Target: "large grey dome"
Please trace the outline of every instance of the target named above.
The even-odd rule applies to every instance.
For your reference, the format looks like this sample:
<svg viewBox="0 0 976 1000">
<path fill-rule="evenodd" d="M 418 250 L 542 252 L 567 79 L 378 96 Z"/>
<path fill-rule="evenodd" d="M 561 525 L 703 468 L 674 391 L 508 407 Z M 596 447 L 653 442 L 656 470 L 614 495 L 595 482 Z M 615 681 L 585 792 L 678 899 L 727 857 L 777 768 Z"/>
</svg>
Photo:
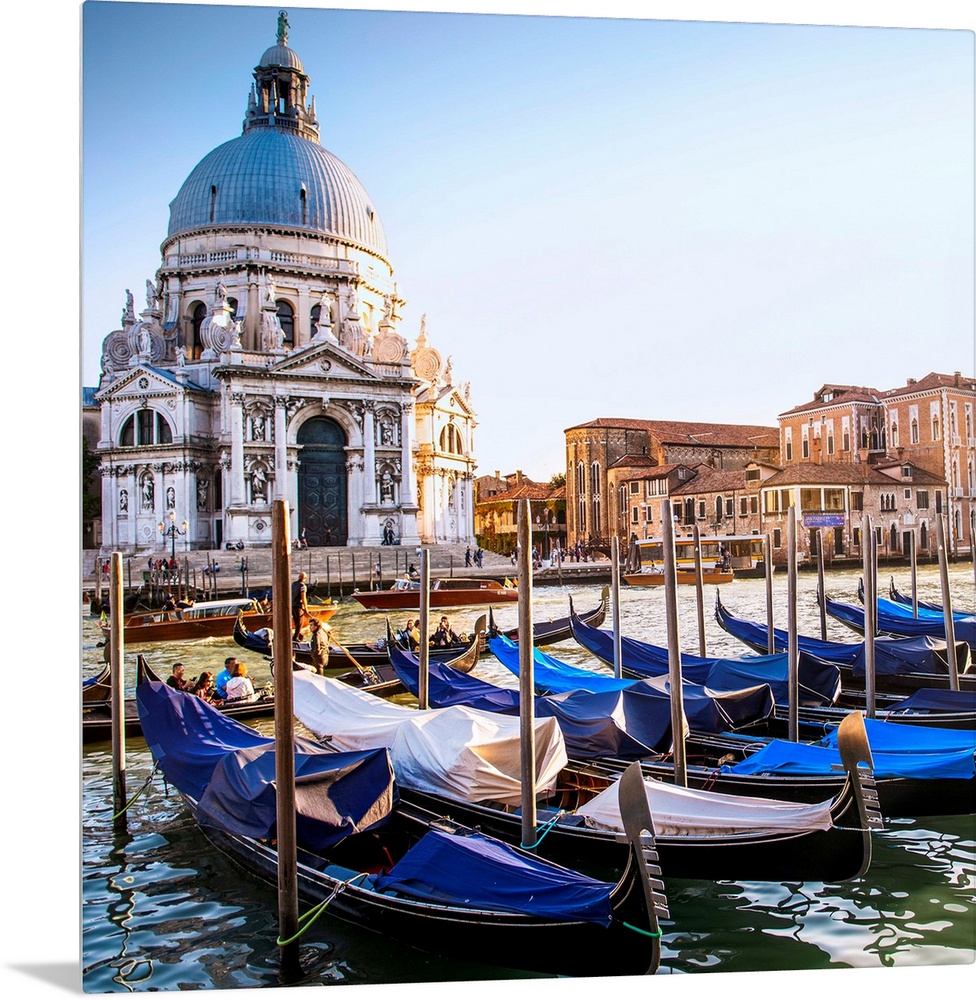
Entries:
<svg viewBox="0 0 976 1000">
<path fill-rule="evenodd" d="M 233 225 L 263 225 L 312 230 L 370 249 L 385 259 L 389 256 L 383 226 L 365 189 L 348 167 L 321 145 L 280 128 L 255 128 L 209 152 L 192 171 L 170 205 L 169 237 L 187 230 Z"/>
</svg>

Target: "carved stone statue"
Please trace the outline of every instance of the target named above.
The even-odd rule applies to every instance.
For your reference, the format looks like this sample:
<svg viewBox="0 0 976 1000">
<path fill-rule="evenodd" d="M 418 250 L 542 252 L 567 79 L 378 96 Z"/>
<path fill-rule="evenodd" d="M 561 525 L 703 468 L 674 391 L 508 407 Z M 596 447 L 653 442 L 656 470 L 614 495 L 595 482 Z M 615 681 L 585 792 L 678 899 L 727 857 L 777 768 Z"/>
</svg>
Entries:
<svg viewBox="0 0 976 1000">
<path fill-rule="evenodd" d="M 140 331 L 138 337 L 139 354 L 151 354 L 152 347 L 152 343 L 150 335 L 147 329 L 144 326 Z"/>
<path fill-rule="evenodd" d="M 146 281 L 146 303 L 147 311 L 152 312 L 156 309 L 158 301 L 155 284 L 152 280 L 148 279 Z"/>
<path fill-rule="evenodd" d="M 260 465 L 256 465 L 251 472 L 251 497 L 252 503 L 266 503 L 266 490 L 267 482 L 264 468 Z"/>
<path fill-rule="evenodd" d="M 125 513 L 128 511 L 128 491 L 125 489 L 121 489 L 119 496 L 119 508 L 120 512 Z"/>
<path fill-rule="evenodd" d="M 270 273 L 266 275 L 266 302 L 271 305 L 276 305 L 276 284 L 273 277 Z"/>
<path fill-rule="evenodd" d="M 227 295 L 226 287 L 222 279 L 218 278 L 216 283 L 214 297 L 214 305 L 215 311 L 224 307 L 226 301 Z"/>
<path fill-rule="evenodd" d="M 199 480 L 196 487 L 197 505 L 197 510 L 206 510 L 208 506 L 208 484 L 207 480 Z"/>
<path fill-rule="evenodd" d="M 380 482 L 380 498 L 382 502 L 391 502 L 393 498 L 393 486 L 391 474 L 388 469 L 383 471 Z"/>
<path fill-rule="evenodd" d="M 389 421 L 385 420 L 380 423 L 380 430 L 381 444 L 385 446 L 392 446 L 394 443 L 393 427 Z"/>
<path fill-rule="evenodd" d="M 256 413 L 252 419 L 252 440 L 257 441 L 265 441 L 265 416 L 260 413 Z"/>
<path fill-rule="evenodd" d="M 151 476 L 147 476 L 143 481 L 142 490 L 142 508 L 146 511 L 153 511 L 155 507 L 154 490 L 154 481 Z"/>
<path fill-rule="evenodd" d="M 287 17 L 287 12 L 284 10 L 280 10 L 277 22 L 277 39 L 280 44 L 287 44 L 289 23 Z"/>
<path fill-rule="evenodd" d="M 186 349 L 181 345 L 179 345 L 176 350 L 176 359 L 178 368 L 182 369 L 186 366 L 187 354 Z"/>
<path fill-rule="evenodd" d="M 170 486 L 166 488 L 166 509 L 171 510 L 175 509 L 175 491 L 174 487 Z"/>
<path fill-rule="evenodd" d="M 130 325 L 135 322 L 134 303 L 133 296 L 130 290 L 126 288 L 125 307 L 122 316 L 122 322 L 123 326 Z"/>
</svg>

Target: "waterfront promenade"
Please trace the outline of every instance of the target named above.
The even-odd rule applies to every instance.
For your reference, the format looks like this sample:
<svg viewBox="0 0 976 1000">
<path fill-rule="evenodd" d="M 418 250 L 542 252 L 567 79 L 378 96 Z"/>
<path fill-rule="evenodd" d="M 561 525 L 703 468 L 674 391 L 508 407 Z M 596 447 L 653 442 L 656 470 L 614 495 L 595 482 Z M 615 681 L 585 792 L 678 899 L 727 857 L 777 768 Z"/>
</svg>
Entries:
<svg viewBox="0 0 976 1000">
<path fill-rule="evenodd" d="M 349 594 L 354 588 L 387 587 L 413 565 L 419 570 L 419 549 L 401 546 L 341 547 L 330 546 L 291 550 L 292 577 L 305 570 L 318 596 Z M 259 589 L 271 586 L 271 548 L 176 552 L 177 562 L 187 566 L 190 585 L 201 591 L 210 591 L 209 564 L 218 565 L 216 588 L 220 596 L 238 595 L 242 592 L 245 575 L 248 589 Z M 466 544 L 428 547 L 431 577 L 457 577 L 488 578 L 503 581 L 516 575 L 516 568 L 509 557 L 484 551 L 482 567 L 465 566 Z M 560 567 L 547 565 L 533 574 L 535 584 L 542 585 L 579 581 L 610 583 L 610 561 L 599 554 L 595 560 L 575 562 L 565 559 Z M 170 549 L 160 549 L 131 555 L 123 554 L 123 583 L 128 593 L 147 585 L 150 561 L 170 560 Z M 87 595 L 98 588 L 99 555 L 94 550 L 82 553 L 82 590 Z M 101 588 L 107 590 L 109 577 L 101 575 Z M 166 589 L 171 589 L 168 584 L 159 584 Z"/>
</svg>

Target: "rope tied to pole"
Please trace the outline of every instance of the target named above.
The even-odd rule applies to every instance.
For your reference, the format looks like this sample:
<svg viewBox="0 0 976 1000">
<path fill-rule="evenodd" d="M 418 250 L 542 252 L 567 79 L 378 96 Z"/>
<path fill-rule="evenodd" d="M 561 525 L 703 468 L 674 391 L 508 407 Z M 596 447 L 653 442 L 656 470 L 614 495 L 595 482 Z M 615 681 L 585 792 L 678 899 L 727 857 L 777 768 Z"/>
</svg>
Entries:
<svg viewBox="0 0 976 1000">
<path fill-rule="evenodd" d="M 556 824 L 560 818 L 567 814 L 565 810 L 559 810 L 554 817 L 545 823 L 542 827 L 538 828 L 541 832 L 535 843 L 528 845 L 522 842 L 519 846 L 523 849 L 530 850 L 534 849 L 540 845 L 546 836 Z"/>
<path fill-rule="evenodd" d="M 319 918 L 329 905 L 337 896 L 358 879 L 366 877 L 368 873 L 362 872 L 355 874 L 348 879 L 337 883 L 327 898 L 321 901 L 299 918 L 298 928 L 295 934 L 287 939 L 277 938 L 276 943 L 279 947 L 283 947 L 294 942 Z"/>
<path fill-rule="evenodd" d="M 125 804 L 122 808 L 111 817 L 113 821 L 123 815 L 148 788 L 159 769 L 159 762 L 154 764 L 153 768 L 143 784 Z"/>
</svg>

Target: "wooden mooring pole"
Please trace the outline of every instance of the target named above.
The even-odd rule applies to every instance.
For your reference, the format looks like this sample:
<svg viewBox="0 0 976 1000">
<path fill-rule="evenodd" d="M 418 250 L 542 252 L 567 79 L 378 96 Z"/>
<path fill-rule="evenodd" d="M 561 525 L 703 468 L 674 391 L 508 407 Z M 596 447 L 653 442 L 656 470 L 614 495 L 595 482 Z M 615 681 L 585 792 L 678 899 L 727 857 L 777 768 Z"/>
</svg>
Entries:
<svg viewBox="0 0 976 1000">
<path fill-rule="evenodd" d="M 818 528 L 815 535 L 816 540 L 817 554 L 818 588 L 821 595 L 825 595 L 824 562 L 822 530 Z M 820 605 L 820 623 L 821 639 L 825 641 L 827 638 L 827 628 L 825 600 L 821 598 Z"/>
<path fill-rule="evenodd" d="M 518 602 L 520 729 L 521 826 L 521 846 L 528 850 L 534 850 L 536 835 L 536 775 L 534 713 L 534 645 L 533 641 L 531 507 L 529 499 L 519 499 L 517 515 L 518 562 Z"/>
<path fill-rule="evenodd" d="M 292 646 L 290 544 L 288 501 L 275 499 L 272 508 L 272 588 L 275 709 L 274 716 L 277 839 L 277 875 L 279 922 L 280 958 L 279 976 L 283 982 L 295 982 L 302 974 L 299 956 L 298 926 L 299 910 L 297 871 L 296 810 L 295 799 Z"/>
<path fill-rule="evenodd" d="M 940 579 L 945 637 L 947 648 L 947 658 L 950 689 L 954 691 L 960 690 L 956 652 L 954 621 L 948 575 L 945 522 L 943 516 L 939 515 L 937 521 L 937 538 Z"/>
<path fill-rule="evenodd" d="M 109 589 L 110 615 L 109 658 L 111 673 L 112 752 L 113 826 L 117 831 L 126 829 L 126 813 L 124 808 L 126 799 L 125 719 L 124 664 L 124 618 L 121 552 L 113 552 L 110 558 L 110 572 Z"/>
<path fill-rule="evenodd" d="M 620 588 L 619 539 L 618 535 L 612 535 L 611 540 L 611 580 L 612 602 L 613 652 L 614 677 L 622 678 L 622 641 L 620 627 L 620 608 L 619 604 Z"/>
<path fill-rule="evenodd" d="M 870 514 L 863 513 L 861 527 L 862 573 L 864 593 L 864 658 L 865 680 L 865 714 L 867 718 L 874 719 L 876 714 L 876 679 L 875 648 L 877 615 L 876 572 L 876 542 Z"/>
<path fill-rule="evenodd" d="M 420 709 L 425 710 L 429 707 L 429 625 L 430 603 L 430 569 L 429 552 L 428 548 L 421 548 L 420 553 L 420 589 L 419 620 L 420 642 L 418 652 L 419 669 L 418 686 L 418 700 Z"/>
<path fill-rule="evenodd" d="M 794 742 L 798 742 L 798 663 L 799 659 L 797 609 L 797 537 L 796 506 L 791 504 L 788 511 L 787 533 L 788 587 L 787 615 L 788 619 L 788 739 Z"/>
<path fill-rule="evenodd" d="M 770 533 L 766 533 L 764 539 L 765 586 L 766 598 L 767 640 L 767 653 L 771 655 L 775 652 L 775 641 L 773 633 L 774 625 L 773 594 L 773 559 L 772 538 Z"/>
<path fill-rule="evenodd" d="M 699 656 L 706 657 L 706 645 L 704 609 L 703 565 L 702 560 L 700 530 L 696 523 L 693 527 L 693 542 L 697 617 L 699 644 Z"/>
<path fill-rule="evenodd" d="M 675 548 L 674 525 L 670 498 L 665 497 L 662 504 L 662 511 L 665 599 L 665 616 L 667 631 L 672 737 L 674 760 L 674 784 L 687 788 L 687 772 L 681 660 L 677 603 L 677 564 Z"/>
</svg>

